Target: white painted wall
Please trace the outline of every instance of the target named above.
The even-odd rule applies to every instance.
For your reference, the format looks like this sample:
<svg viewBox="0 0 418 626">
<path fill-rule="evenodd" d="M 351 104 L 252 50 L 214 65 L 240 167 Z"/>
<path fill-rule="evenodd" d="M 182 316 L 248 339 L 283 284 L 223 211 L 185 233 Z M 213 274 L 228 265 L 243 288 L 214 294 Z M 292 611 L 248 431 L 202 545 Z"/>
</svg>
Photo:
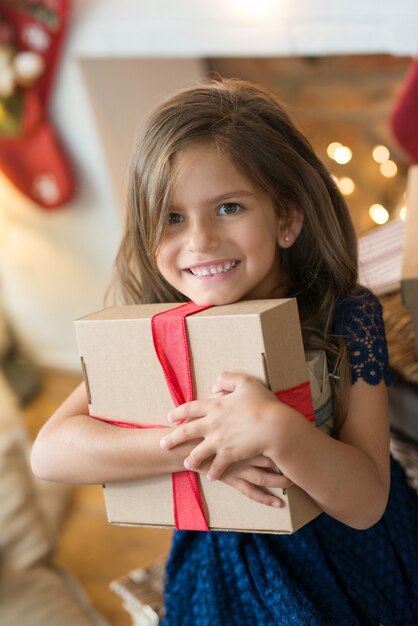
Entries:
<svg viewBox="0 0 418 626">
<path fill-rule="evenodd" d="M 382 52 L 407 55 L 418 53 L 418 40 L 416 26 L 418 22 L 418 2 L 413 0 L 352 0 L 348 2 L 332 0 L 205 0 L 90 0 L 84 10 L 86 17 L 77 32 L 77 47 L 82 56 L 188 56 L 194 57 L 217 56 L 276 56 L 340 54 Z"/>
<path fill-rule="evenodd" d="M 352 0 L 348 3 L 326 0 L 185 0 L 74 0 L 71 29 L 54 92 L 52 115 L 77 168 L 77 195 L 67 206 L 54 212 L 45 212 L 21 195 L 0 174 L 0 297 L 3 310 L 22 342 L 42 365 L 78 369 L 78 357 L 73 328 L 73 319 L 102 307 L 103 297 L 121 232 L 124 175 L 133 132 L 139 121 L 162 96 L 202 74 L 201 58 L 207 56 L 241 56 L 391 52 L 397 54 L 415 54 L 418 50 L 416 27 L 418 20 L 418 3 L 414 0 Z"/>
</svg>

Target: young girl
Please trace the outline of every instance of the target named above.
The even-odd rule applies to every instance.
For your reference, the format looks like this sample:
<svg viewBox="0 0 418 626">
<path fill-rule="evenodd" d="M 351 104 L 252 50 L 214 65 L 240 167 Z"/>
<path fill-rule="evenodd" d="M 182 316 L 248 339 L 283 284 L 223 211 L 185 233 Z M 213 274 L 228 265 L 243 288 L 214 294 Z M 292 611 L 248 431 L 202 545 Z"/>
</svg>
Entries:
<svg viewBox="0 0 418 626">
<path fill-rule="evenodd" d="M 117 281 L 125 303 L 193 301 L 201 305 L 222 305 L 245 299 L 297 297 L 305 348 L 326 350 L 334 390 L 334 430 L 332 438 L 312 426 L 296 411 L 281 403 L 258 380 L 232 372 L 220 372 L 211 397 L 186 404 L 170 411 L 170 429 L 127 430 L 89 418 L 85 386 L 77 388 L 43 427 L 33 447 L 32 466 L 36 475 L 51 480 L 79 483 L 104 483 L 178 471 L 185 467 L 201 472 L 201 480 L 223 480 L 249 497 L 272 507 L 283 504 L 267 488 L 299 485 L 317 501 L 324 513 L 291 536 L 211 532 L 176 531 L 166 572 L 166 626 L 276 625 L 418 625 L 418 497 L 408 486 L 400 466 L 393 461 L 389 502 L 390 465 L 386 389 L 390 379 L 381 308 L 376 298 L 357 284 L 356 239 L 346 206 L 331 177 L 273 95 L 244 82 L 229 80 L 202 83 L 175 95 L 154 112 L 139 141 L 131 169 L 127 225 L 116 263 Z"/>
</svg>

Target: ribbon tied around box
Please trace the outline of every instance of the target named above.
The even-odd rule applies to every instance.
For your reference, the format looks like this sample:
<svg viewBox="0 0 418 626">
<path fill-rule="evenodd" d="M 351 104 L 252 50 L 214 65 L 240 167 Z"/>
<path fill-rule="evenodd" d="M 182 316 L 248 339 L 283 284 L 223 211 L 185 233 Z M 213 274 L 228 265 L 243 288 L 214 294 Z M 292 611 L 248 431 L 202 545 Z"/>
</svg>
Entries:
<svg viewBox="0 0 418 626">
<path fill-rule="evenodd" d="M 187 336 L 186 317 L 212 307 L 208 306 L 199 306 L 191 301 L 154 315 L 151 319 L 151 327 L 154 349 L 162 369 L 173 403 L 177 406 L 193 400 L 193 382 L 191 370 L 189 346 Z M 172 484 L 173 506 L 175 528 L 179 530 L 193 530 L 206 531 L 210 530 L 206 517 L 201 495 L 198 475 L 195 471 L 184 470 L 172 474 Z M 309 379 L 296 387 L 275 392 L 277 399 L 297 410 L 311 422 L 315 422 Z M 109 422 L 116 426 L 128 428 L 164 428 L 166 425 L 146 424 L 134 424 L 121 421 L 107 420 L 94 416 L 90 416 L 103 421 Z"/>
</svg>

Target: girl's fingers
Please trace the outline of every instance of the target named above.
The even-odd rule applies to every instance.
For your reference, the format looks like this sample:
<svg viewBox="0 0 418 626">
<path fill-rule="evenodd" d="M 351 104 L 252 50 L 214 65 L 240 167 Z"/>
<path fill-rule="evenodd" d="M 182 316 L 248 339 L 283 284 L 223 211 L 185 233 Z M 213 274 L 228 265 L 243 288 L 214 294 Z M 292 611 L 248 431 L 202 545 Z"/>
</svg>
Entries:
<svg viewBox="0 0 418 626">
<path fill-rule="evenodd" d="M 213 448 L 208 444 L 206 440 L 204 440 L 199 444 L 191 451 L 189 455 L 184 461 L 184 467 L 188 470 L 194 470 L 198 468 L 203 462 L 214 454 Z"/>
<path fill-rule="evenodd" d="M 167 417 L 168 421 L 172 422 L 177 422 L 181 420 L 196 418 L 201 417 L 206 414 L 206 410 L 202 401 L 192 401 L 181 405 L 173 409 L 168 413 Z"/>
<path fill-rule="evenodd" d="M 248 460 L 249 468 L 247 471 L 252 471 L 254 476 L 263 476 L 266 474 L 272 474 L 268 478 L 269 484 L 264 486 L 277 486 L 283 488 L 289 487 L 292 483 L 282 475 L 274 471 L 270 472 L 264 471 L 267 469 L 276 469 L 275 465 L 269 458 L 262 455 L 259 455 Z M 217 453 L 207 474 L 207 478 L 210 480 L 218 480 L 230 465 L 234 463 L 236 459 Z"/>
<path fill-rule="evenodd" d="M 275 472 L 271 472 L 260 469 L 254 467 L 249 469 L 245 476 L 246 480 L 251 483 L 259 487 L 266 488 L 277 488 L 286 489 L 290 487 L 293 483 L 286 477 L 282 475 Z"/>
<path fill-rule="evenodd" d="M 280 485 L 280 486 L 282 489 L 286 489 L 290 487 L 294 484 L 290 479 L 284 476 L 282 476 L 282 481 Z"/>
<path fill-rule="evenodd" d="M 160 447 L 167 450 L 187 441 L 198 438 L 200 438 L 205 435 L 202 431 L 202 426 L 198 419 L 197 421 L 188 422 L 172 430 L 160 440 Z"/>
<path fill-rule="evenodd" d="M 276 467 L 274 463 L 269 457 L 263 455 L 259 455 L 257 456 L 252 458 L 248 460 L 250 464 L 258 467 L 276 469 Z"/>
<path fill-rule="evenodd" d="M 222 391 L 233 392 L 236 388 L 244 379 L 244 375 L 231 372 L 222 372 L 217 378 L 216 382 L 212 388 L 212 392 L 215 393 Z"/>
<path fill-rule="evenodd" d="M 243 479 L 235 478 L 229 482 L 230 485 L 234 487 L 244 495 L 249 498 L 255 501 L 268 506 L 279 507 L 283 506 L 283 501 L 279 498 L 271 494 L 267 493 L 260 488 L 254 485 Z"/>
<path fill-rule="evenodd" d="M 228 459 L 227 457 L 217 454 L 214 459 L 206 475 L 208 480 L 218 480 L 222 475 L 225 471 L 234 461 L 233 459 Z"/>
</svg>

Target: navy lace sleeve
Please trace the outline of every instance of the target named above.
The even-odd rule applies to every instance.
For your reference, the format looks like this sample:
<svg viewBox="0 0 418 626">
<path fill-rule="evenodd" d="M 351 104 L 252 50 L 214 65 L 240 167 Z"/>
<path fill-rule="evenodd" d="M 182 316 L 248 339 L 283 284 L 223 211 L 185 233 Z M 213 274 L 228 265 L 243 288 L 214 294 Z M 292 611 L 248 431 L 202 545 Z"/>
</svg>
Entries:
<svg viewBox="0 0 418 626">
<path fill-rule="evenodd" d="M 384 380 L 387 385 L 392 382 L 392 378 L 388 360 L 388 354 L 382 312 L 382 307 L 376 296 L 366 289 L 363 289 L 357 293 L 344 298 L 337 303 L 334 315 L 333 332 L 344 337 L 347 344 L 351 369 L 352 383 L 360 379 L 374 386 Z"/>
</svg>

